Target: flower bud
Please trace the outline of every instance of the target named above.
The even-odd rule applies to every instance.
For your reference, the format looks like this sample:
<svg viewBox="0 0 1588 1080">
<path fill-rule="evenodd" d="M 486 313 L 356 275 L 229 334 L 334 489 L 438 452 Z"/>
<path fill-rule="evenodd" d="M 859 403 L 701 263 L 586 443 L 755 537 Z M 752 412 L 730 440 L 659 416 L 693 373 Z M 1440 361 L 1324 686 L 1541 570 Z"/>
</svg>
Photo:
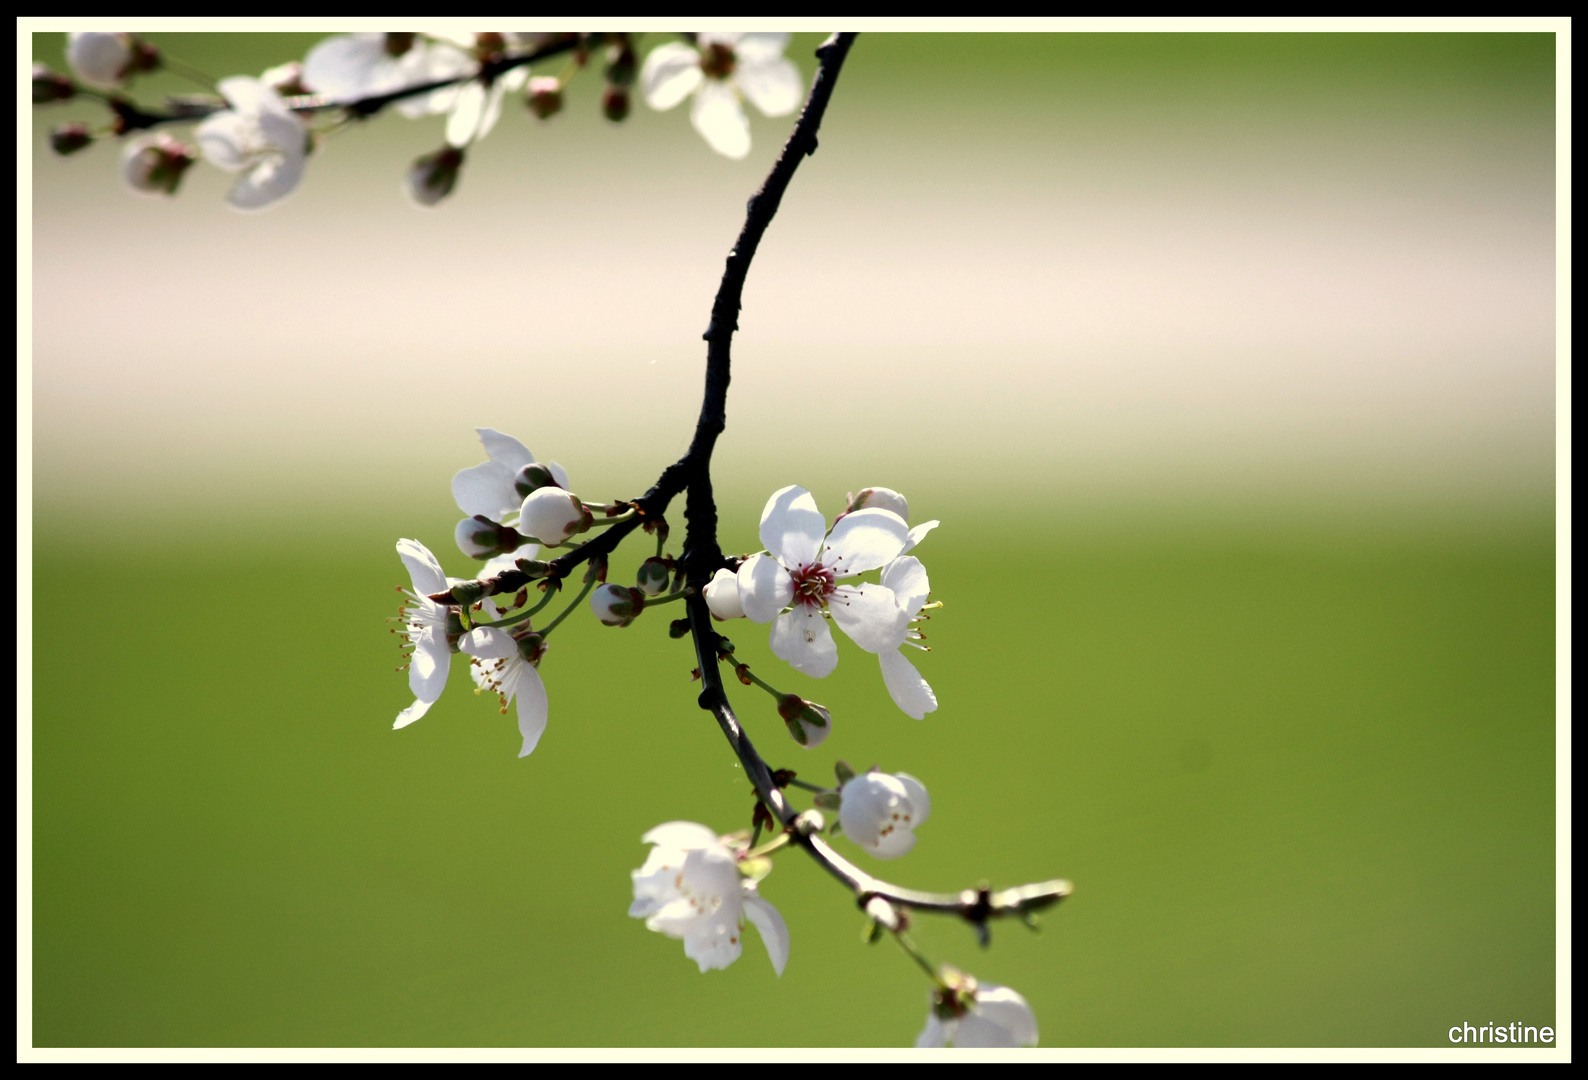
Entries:
<svg viewBox="0 0 1588 1080">
<path fill-rule="evenodd" d="M 562 487 L 551 467 L 544 463 L 532 462 L 521 469 L 514 478 L 515 492 L 523 498 L 544 487 Z"/>
<path fill-rule="evenodd" d="M 422 206 L 433 206 L 450 194 L 455 187 L 464 158 L 463 149 L 448 146 L 429 154 L 423 155 L 415 160 L 405 176 L 405 191 L 414 202 Z"/>
<path fill-rule="evenodd" d="M 71 123 L 58 126 L 50 132 L 50 144 L 53 151 L 63 156 L 72 154 L 92 144 L 94 140 L 84 124 Z"/>
<path fill-rule="evenodd" d="M 70 99 L 75 95 L 76 89 L 71 79 L 50 69 L 46 64 L 34 64 L 32 71 L 33 102 L 35 105 Z"/>
<path fill-rule="evenodd" d="M 563 96 L 561 83 L 558 78 L 537 76 L 530 79 L 526 97 L 526 105 L 537 118 L 544 120 L 560 112 L 563 106 Z"/>
<path fill-rule="evenodd" d="M 813 749 L 821 744 L 831 732 L 830 713 L 825 707 L 789 693 L 779 700 L 778 711 L 785 723 L 792 738 L 806 749 Z"/>
<path fill-rule="evenodd" d="M 909 518 L 909 509 L 907 500 L 902 494 L 891 489 L 880 487 L 867 487 L 853 496 L 845 513 L 851 512 L 865 508 L 877 508 L 891 511 L 907 522 Z"/>
<path fill-rule="evenodd" d="M 526 496 L 522 505 L 518 530 L 551 547 L 560 544 L 570 537 L 588 528 L 589 516 L 580 500 L 570 492 L 556 487 L 543 487 Z"/>
<path fill-rule="evenodd" d="M 621 86 L 608 85 L 603 92 L 602 99 L 602 111 L 606 118 L 613 122 L 622 122 L 630 112 L 630 99 L 627 90 Z"/>
<path fill-rule="evenodd" d="M 719 569 L 704 589 L 704 598 L 713 616 L 719 620 L 725 620 L 745 617 L 739 589 L 737 575 L 732 571 L 725 569 Z"/>
<path fill-rule="evenodd" d="M 528 559 L 517 559 L 513 562 L 517 568 L 532 580 L 545 577 L 550 565 L 543 561 Z"/>
<path fill-rule="evenodd" d="M 186 169 L 196 160 L 196 152 L 166 135 L 159 135 L 151 139 L 130 143 L 122 153 L 122 174 L 124 182 L 136 193 L 151 195 L 169 195 L 174 194 Z"/>
<path fill-rule="evenodd" d="M 607 82 L 613 86 L 626 87 L 632 84 L 634 78 L 636 65 L 636 54 L 626 39 L 611 49 L 609 61 L 605 74 Z"/>
<path fill-rule="evenodd" d="M 637 577 L 637 587 L 648 596 L 659 595 L 667 590 L 672 572 L 666 560 L 658 557 L 652 557 L 645 560 L 640 566 Z"/>
<path fill-rule="evenodd" d="M 691 629 L 690 620 L 686 617 L 674 620 L 669 623 L 669 635 L 673 640 L 681 639 L 690 633 Z"/>
<path fill-rule="evenodd" d="M 592 611 L 604 625 L 625 627 L 631 624 L 644 607 L 645 596 L 640 590 L 611 584 L 603 584 L 593 590 L 589 601 Z"/>
<path fill-rule="evenodd" d="M 460 520 L 455 531 L 455 539 L 461 551 L 472 558 L 482 560 L 513 552 L 524 542 L 524 538 L 514 529 L 500 525 L 481 515 Z"/>
<path fill-rule="evenodd" d="M 132 36 L 126 33 L 87 32 L 83 33 L 69 33 L 66 54 L 67 63 L 80 81 L 94 87 L 107 90 L 120 88 L 134 62 L 134 50 Z"/>
<path fill-rule="evenodd" d="M 531 664 L 538 664 L 547 651 L 548 647 L 542 635 L 532 632 L 526 632 L 514 637 L 520 657 Z"/>
<path fill-rule="evenodd" d="M 930 812 L 930 799 L 923 784 L 907 774 L 890 775 L 872 770 L 850 779 L 842 785 L 840 819 L 843 832 L 854 842 L 864 847 L 876 857 L 886 859 L 902 856 L 912 849 L 916 840 L 914 829 L 926 820 Z"/>
</svg>

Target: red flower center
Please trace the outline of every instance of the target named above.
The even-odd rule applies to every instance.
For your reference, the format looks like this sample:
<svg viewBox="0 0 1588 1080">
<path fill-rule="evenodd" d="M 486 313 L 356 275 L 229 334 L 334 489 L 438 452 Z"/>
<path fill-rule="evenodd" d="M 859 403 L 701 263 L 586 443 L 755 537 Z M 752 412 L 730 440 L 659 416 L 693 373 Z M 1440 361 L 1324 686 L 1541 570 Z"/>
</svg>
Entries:
<svg viewBox="0 0 1588 1080">
<path fill-rule="evenodd" d="M 818 562 L 805 565 L 790 573 L 795 587 L 794 602 L 821 609 L 826 599 L 835 589 L 835 573 Z"/>
</svg>

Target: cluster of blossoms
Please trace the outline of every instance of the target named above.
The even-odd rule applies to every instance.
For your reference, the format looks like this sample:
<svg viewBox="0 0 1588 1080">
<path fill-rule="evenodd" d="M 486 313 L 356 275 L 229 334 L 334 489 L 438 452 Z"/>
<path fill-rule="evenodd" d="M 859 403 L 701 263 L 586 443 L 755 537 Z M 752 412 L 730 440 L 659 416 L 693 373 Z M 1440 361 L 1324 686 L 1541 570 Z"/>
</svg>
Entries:
<svg viewBox="0 0 1588 1080">
<path fill-rule="evenodd" d="M 128 138 L 122 156 L 121 176 L 135 193 L 172 196 L 190 164 L 201 159 L 238 177 L 226 199 L 237 210 L 262 210 L 290 194 L 300 184 L 310 152 L 349 119 L 366 117 L 389 105 L 408 119 L 445 115 L 444 145 L 417 157 L 404 177 L 404 190 L 416 204 L 432 207 L 455 189 L 468 149 L 495 128 L 508 97 L 519 98 L 531 114 L 544 121 L 562 110 L 566 83 L 595 57 L 603 57 L 602 113 L 616 123 L 630 113 L 630 88 L 638 74 L 642 95 L 652 108 L 665 111 L 693 95 L 692 124 L 714 150 L 733 159 L 745 158 L 751 146 L 745 98 L 768 116 L 787 116 L 798 106 L 805 88 L 797 67 L 784 56 L 787 33 L 703 33 L 655 46 L 639 67 L 635 35 L 543 33 L 357 33 L 332 36 L 313 47 L 302 62 L 286 62 L 255 77 L 200 78 L 214 97 L 173 99 L 168 112 L 145 111 L 123 95 L 136 77 L 166 67 L 192 74 L 131 33 L 69 33 L 66 54 L 70 76 L 34 65 L 33 102 L 41 105 L 86 96 L 104 100 L 113 116 L 98 130 L 81 123 L 62 124 L 50 136 L 57 153 L 72 154 L 107 136 L 131 136 L 160 124 L 198 121 L 191 145 L 160 132 Z M 532 65 L 556 59 L 560 69 L 556 75 L 533 75 Z"/>
</svg>

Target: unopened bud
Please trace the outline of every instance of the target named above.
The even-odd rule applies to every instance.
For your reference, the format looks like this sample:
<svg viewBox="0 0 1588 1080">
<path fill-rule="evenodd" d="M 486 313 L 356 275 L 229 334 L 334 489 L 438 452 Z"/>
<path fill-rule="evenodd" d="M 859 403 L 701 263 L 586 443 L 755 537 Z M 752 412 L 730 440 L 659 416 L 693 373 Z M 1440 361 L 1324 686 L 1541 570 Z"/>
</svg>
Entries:
<svg viewBox="0 0 1588 1080">
<path fill-rule="evenodd" d="M 669 636 L 673 639 L 681 639 L 690 633 L 691 627 L 688 617 L 673 620 L 669 625 Z"/>
<path fill-rule="evenodd" d="M 76 90 L 71 79 L 50 69 L 46 64 L 35 64 L 32 70 L 33 104 L 42 104 L 69 99 L 75 96 Z"/>
<path fill-rule="evenodd" d="M 560 80 L 555 77 L 536 76 L 530 79 L 526 97 L 526 105 L 537 118 L 544 120 L 560 112 L 563 106 L 563 94 Z"/>
<path fill-rule="evenodd" d="M 50 132 L 50 144 L 53 151 L 63 156 L 74 153 L 92 144 L 93 139 L 84 124 L 72 123 L 59 126 Z"/>
<path fill-rule="evenodd" d="M 501 525 L 481 515 L 460 520 L 455 530 L 455 539 L 460 549 L 471 558 L 483 560 L 515 551 L 524 542 L 524 538 L 514 529 Z"/>
<path fill-rule="evenodd" d="M 623 627 L 629 626 L 643 609 L 645 597 L 639 590 L 611 584 L 603 584 L 594 589 L 590 596 L 590 607 L 598 619 L 605 625 Z"/>
<path fill-rule="evenodd" d="M 652 557 L 645 560 L 640 566 L 637 577 L 637 587 L 648 596 L 659 595 L 667 590 L 672 573 L 667 561 L 661 558 Z"/>
<path fill-rule="evenodd" d="M 605 75 L 607 82 L 613 86 L 626 87 L 632 84 L 635 72 L 636 58 L 633 48 L 625 39 L 621 44 L 614 46 L 610 53 Z"/>
<path fill-rule="evenodd" d="M 545 577 L 550 565 L 543 561 L 528 559 L 515 559 L 515 566 L 528 577 L 533 580 Z"/>
<path fill-rule="evenodd" d="M 464 160 L 464 152 L 460 148 L 448 146 L 417 158 L 410 167 L 405 177 L 404 187 L 410 198 L 420 206 L 433 206 L 451 193 L 455 186 Z"/>
<path fill-rule="evenodd" d="M 738 582 L 737 575 L 726 569 L 719 569 L 705 587 L 704 596 L 708 607 L 714 617 L 721 620 L 745 617 Z"/>
<path fill-rule="evenodd" d="M 547 486 L 533 491 L 523 500 L 518 528 L 520 532 L 535 538 L 544 544 L 554 546 L 560 544 L 572 536 L 588 528 L 589 516 L 580 500 L 573 494 L 560 488 Z"/>
<path fill-rule="evenodd" d="M 129 33 L 79 32 L 69 33 L 66 54 L 67 63 L 80 81 L 94 87 L 107 90 L 119 88 L 125 80 L 134 62 L 134 41 Z"/>
<path fill-rule="evenodd" d="M 547 651 L 548 646 L 543 637 L 537 633 L 530 632 L 514 637 L 520 657 L 531 664 L 537 664 Z"/>
<path fill-rule="evenodd" d="M 807 749 L 813 749 L 821 744 L 831 732 L 830 713 L 825 707 L 791 694 L 780 698 L 778 705 L 779 715 L 783 718 L 792 739 Z"/>
<path fill-rule="evenodd" d="M 902 494 L 891 489 L 880 487 L 868 487 L 853 495 L 845 513 L 867 508 L 875 508 L 888 510 L 896 514 L 907 522 L 909 518 L 909 509 L 907 500 Z"/>
<path fill-rule="evenodd" d="M 608 85 L 603 92 L 602 99 L 602 112 L 608 120 L 614 122 L 622 122 L 630 112 L 630 99 L 626 88 L 614 85 Z"/>
<path fill-rule="evenodd" d="M 169 195 L 174 194 L 186 169 L 196 160 L 196 152 L 166 135 L 160 135 L 150 139 L 131 143 L 124 149 L 122 160 L 122 174 L 124 182 L 136 193 L 151 195 Z"/>
<path fill-rule="evenodd" d="M 520 469 L 514 480 L 514 486 L 517 494 L 522 498 L 544 487 L 562 487 L 552 469 L 544 463 L 533 462 Z"/>
</svg>

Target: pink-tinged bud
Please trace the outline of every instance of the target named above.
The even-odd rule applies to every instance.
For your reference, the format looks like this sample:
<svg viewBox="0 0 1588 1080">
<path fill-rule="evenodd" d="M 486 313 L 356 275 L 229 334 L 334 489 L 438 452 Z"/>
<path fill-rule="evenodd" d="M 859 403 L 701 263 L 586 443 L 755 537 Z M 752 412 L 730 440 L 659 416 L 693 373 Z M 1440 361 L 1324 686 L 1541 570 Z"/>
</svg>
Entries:
<svg viewBox="0 0 1588 1080">
<path fill-rule="evenodd" d="M 737 576 L 734 572 L 726 569 L 719 569 L 704 589 L 704 597 L 708 607 L 715 618 L 725 620 L 745 617 Z"/>
<path fill-rule="evenodd" d="M 542 120 L 547 119 L 561 111 L 563 104 L 562 84 L 558 78 L 537 76 L 530 79 L 526 97 L 526 105 L 535 116 Z"/>
<path fill-rule="evenodd" d="M 514 480 L 515 492 L 524 497 L 543 487 L 561 487 L 551 469 L 545 463 L 533 462 L 520 469 Z"/>
<path fill-rule="evenodd" d="M 825 707 L 789 693 L 778 700 L 778 714 L 783 718 L 792 738 L 804 748 L 813 749 L 825 741 L 831 731 L 830 713 Z"/>
<path fill-rule="evenodd" d="M 92 144 L 94 140 L 84 125 L 75 123 L 61 125 L 51 131 L 50 144 L 53 151 L 63 156 L 72 154 Z"/>
<path fill-rule="evenodd" d="M 174 194 L 186 169 L 196 160 L 197 152 L 165 135 L 160 135 L 150 139 L 131 143 L 124 149 L 122 160 L 122 174 L 124 182 L 136 193 L 150 195 L 169 195 Z"/>
<path fill-rule="evenodd" d="M 102 89 L 117 89 L 123 84 L 133 65 L 135 52 L 132 36 L 127 33 L 86 32 L 69 34 L 65 60 L 81 82 Z"/>
<path fill-rule="evenodd" d="M 296 61 L 290 61 L 264 71 L 259 80 L 273 89 L 281 96 L 295 96 L 308 94 L 311 92 L 302 81 L 303 71 L 302 64 Z"/>
<path fill-rule="evenodd" d="M 525 540 L 515 529 L 500 525 L 483 516 L 477 515 L 460 521 L 455 531 L 455 539 L 460 549 L 471 558 L 483 560 L 515 551 Z"/>
<path fill-rule="evenodd" d="M 587 529 L 590 518 L 583 505 L 575 495 L 558 487 L 542 487 L 526 497 L 522 505 L 518 531 L 528 535 L 549 546 L 559 545 L 572 536 Z"/>
<path fill-rule="evenodd" d="M 868 487 L 853 496 L 845 512 L 851 512 L 865 508 L 877 508 L 891 511 L 907 522 L 909 518 L 909 509 L 907 500 L 902 494 L 891 489 L 879 487 Z"/>
<path fill-rule="evenodd" d="M 76 94 L 76 88 L 70 78 L 54 71 L 42 64 L 35 64 L 32 71 L 33 101 L 35 105 L 70 99 Z"/>
<path fill-rule="evenodd" d="M 658 557 L 652 557 L 645 560 L 640 566 L 637 577 L 637 587 L 648 596 L 660 595 L 667 590 L 672 572 L 666 560 Z"/>
<path fill-rule="evenodd" d="M 622 122 L 630 112 L 630 98 L 626 88 L 609 84 L 602 93 L 602 110 L 605 117 L 612 122 Z"/>
<path fill-rule="evenodd" d="M 598 619 L 605 625 L 623 627 L 629 626 L 644 608 L 645 595 L 639 590 L 611 584 L 604 584 L 595 588 L 590 595 L 590 607 Z"/>
<path fill-rule="evenodd" d="M 414 202 L 422 206 L 434 206 L 453 191 L 464 160 L 464 152 L 459 148 L 448 146 L 416 159 L 405 176 L 405 191 Z"/>
</svg>

